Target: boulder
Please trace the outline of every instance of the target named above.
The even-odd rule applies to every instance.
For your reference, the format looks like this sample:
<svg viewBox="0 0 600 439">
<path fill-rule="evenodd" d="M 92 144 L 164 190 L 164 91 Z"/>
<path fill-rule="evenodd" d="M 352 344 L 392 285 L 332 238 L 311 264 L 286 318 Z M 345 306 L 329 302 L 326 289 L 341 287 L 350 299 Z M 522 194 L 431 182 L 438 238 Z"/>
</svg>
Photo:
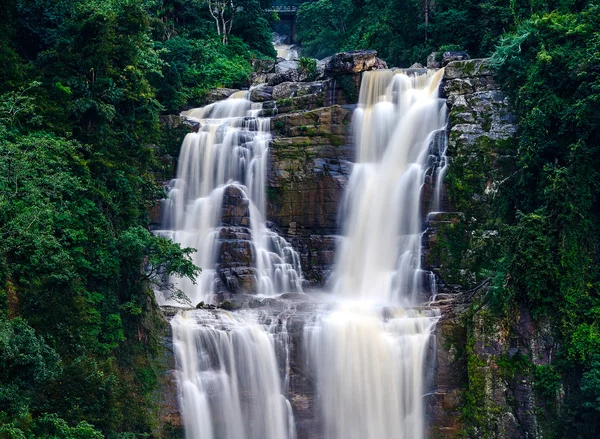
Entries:
<svg viewBox="0 0 600 439">
<path fill-rule="evenodd" d="M 485 77 L 489 77 L 493 76 L 493 71 L 489 62 L 489 58 L 483 59 L 476 59 L 452 62 L 449 63 L 445 68 L 444 76 L 447 80 L 451 80 L 460 78 Z"/>
<path fill-rule="evenodd" d="M 268 85 L 273 86 L 280 84 L 284 82 L 295 82 L 300 81 L 300 73 L 298 69 L 298 63 L 295 61 L 284 61 L 277 63 L 275 67 L 275 72 L 273 75 L 269 75 L 268 82 L 267 80 Z"/>
<path fill-rule="evenodd" d="M 382 60 L 377 57 L 377 52 L 374 50 L 359 50 L 354 51 L 338 53 L 332 56 L 325 66 L 325 75 L 334 75 L 358 73 L 369 70 L 380 69 L 387 69 L 387 64 Z"/>
<path fill-rule="evenodd" d="M 276 64 L 275 69 L 275 73 L 285 73 L 293 70 L 297 70 L 298 68 L 298 62 L 293 60 L 286 60 Z"/>
<path fill-rule="evenodd" d="M 419 63 L 415 63 L 408 68 L 410 69 L 422 69 L 424 68 L 422 64 Z"/>
<path fill-rule="evenodd" d="M 269 79 L 273 74 L 274 73 L 267 73 L 255 72 L 250 74 L 250 84 L 253 85 L 267 83 Z"/>
<path fill-rule="evenodd" d="M 283 99 L 293 97 L 304 96 L 310 94 L 321 92 L 325 87 L 324 82 L 320 82 L 284 82 L 273 87 L 272 99 Z"/>
<path fill-rule="evenodd" d="M 250 100 L 254 102 L 262 102 L 269 101 L 273 99 L 273 93 L 274 87 L 270 86 L 266 84 L 260 84 L 250 90 Z"/>
<path fill-rule="evenodd" d="M 251 61 L 254 72 L 259 73 L 273 73 L 275 70 L 275 61 L 271 59 L 254 59 Z"/>
<path fill-rule="evenodd" d="M 222 100 L 229 98 L 233 94 L 241 90 L 238 89 L 223 88 L 217 88 L 209 91 L 203 100 L 203 104 L 206 105 Z"/>
<path fill-rule="evenodd" d="M 451 62 L 455 61 L 459 61 L 468 60 L 469 56 L 467 52 L 463 51 L 448 51 L 443 53 L 442 58 L 442 65 L 444 66 Z"/>
<path fill-rule="evenodd" d="M 233 185 L 229 185 L 226 189 L 224 194 L 223 201 L 221 218 L 224 225 L 231 226 L 244 226 L 248 227 L 250 224 L 250 218 L 249 201 L 245 194 L 240 187 Z"/>
</svg>

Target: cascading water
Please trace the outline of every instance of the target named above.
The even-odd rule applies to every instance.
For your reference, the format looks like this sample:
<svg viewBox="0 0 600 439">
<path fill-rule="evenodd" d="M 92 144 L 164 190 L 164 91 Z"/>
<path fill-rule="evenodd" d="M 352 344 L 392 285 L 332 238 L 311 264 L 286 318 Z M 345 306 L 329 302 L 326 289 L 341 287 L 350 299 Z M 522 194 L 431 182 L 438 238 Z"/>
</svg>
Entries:
<svg viewBox="0 0 600 439">
<path fill-rule="evenodd" d="M 188 134 L 183 141 L 178 164 L 177 178 L 170 182 L 168 198 L 163 203 L 163 230 L 156 232 L 185 246 L 197 249 L 193 257 L 194 263 L 203 270 L 196 285 L 186 279 L 174 278 L 170 280 L 175 287 L 184 293 L 193 306 L 202 300 L 209 302 L 217 281 L 216 270 L 224 190 L 229 185 L 236 185 L 249 200 L 250 228 L 255 256 L 258 293 L 268 295 L 280 292 L 301 290 L 301 272 L 298 253 L 283 239 L 265 226 L 265 184 L 268 150 L 270 139 L 270 119 L 258 117 L 263 106 L 248 101 L 248 92 L 237 92 L 228 99 L 207 106 L 181 113 L 186 118 L 200 124 L 198 132 Z M 177 304 L 171 296 L 158 292 L 160 304 Z"/>
<path fill-rule="evenodd" d="M 363 73 L 359 104 L 353 118 L 357 158 L 346 193 L 344 205 L 345 234 L 341 240 L 334 269 L 334 294 L 342 300 L 333 311 L 317 317 L 313 323 L 305 326 L 305 346 L 310 355 L 309 364 L 315 370 L 322 427 L 326 439 L 422 439 L 424 435 L 423 402 L 423 377 L 430 336 L 438 319 L 434 310 L 426 313 L 394 307 L 415 305 L 424 294 L 424 273 L 420 266 L 423 223 L 421 208 L 421 192 L 430 162 L 430 153 L 435 135 L 445 127 L 445 105 L 438 99 L 437 91 L 443 72 L 415 77 L 389 71 Z"/>
<path fill-rule="evenodd" d="M 445 127 L 445 104 L 436 96 L 442 72 L 413 77 L 387 70 L 363 73 L 359 105 L 353 117 L 357 158 L 340 213 L 345 225 L 333 274 L 331 302 L 303 307 L 301 333 L 308 370 L 315 377 L 316 415 L 324 439 L 422 439 L 424 435 L 423 403 L 424 375 L 430 340 L 439 314 L 410 308 L 425 299 L 427 274 L 421 268 L 421 240 L 424 220 L 422 189 L 426 178 L 439 183 L 446 166 L 442 156 L 444 147 L 434 141 Z M 187 135 L 182 148 L 177 179 L 173 180 L 166 205 L 163 233 L 185 246 L 198 248 L 193 260 L 205 270 L 197 286 L 183 281 L 177 285 L 195 302 L 210 297 L 218 278 L 216 262 L 223 196 L 228 185 L 236 185 L 248 198 L 259 291 L 268 295 L 300 289 L 299 257 L 288 243 L 265 226 L 265 171 L 269 138 L 269 120 L 259 118 L 260 104 L 252 104 L 244 93 L 184 115 L 202 124 L 198 132 Z M 187 439 L 295 439 L 294 416 L 286 396 L 290 383 L 292 342 L 280 310 L 260 312 L 185 311 L 172 319 L 174 344 L 179 371 L 178 381 Z M 435 187 L 434 206 L 439 204 L 439 190 Z"/>
<path fill-rule="evenodd" d="M 287 351 L 285 330 L 267 332 L 256 314 L 214 314 L 209 311 L 193 311 L 175 316 L 172 321 L 174 347 L 180 371 L 178 379 L 182 412 L 186 425 L 186 439 L 295 439 L 295 427 L 290 404 L 282 394 L 280 374 L 274 344 L 284 344 L 278 348 Z"/>
<path fill-rule="evenodd" d="M 178 290 L 182 291 L 193 305 L 202 300 L 210 301 L 218 283 L 217 262 L 224 196 L 229 186 L 234 186 L 247 198 L 250 224 L 244 224 L 252 237 L 257 293 L 269 296 L 278 292 L 301 291 L 300 257 L 288 243 L 265 225 L 265 189 L 266 167 L 270 138 L 270 119 L 259 117 L 262 106 L 248 101 L 248 92 L 240 92 L 221 102 L 183 113 L 184 117 L 199 124 L 197 132 L 188 134 L 182 145 L 176 179 L 170 182 L 169 198 L 163 203 L 163 230 L 156 233 L 169 237 L 183 246 L 197 249 L 193 256 L 194 263 L 204 269 L 197 283 L 176 278 L 170 280 Z M 192 439 L 295 439 L 295 429 L 291 407 L 285 396 L 289 364 L 279 364 L 278 358 L 287 358 L 287 335 L 281 325 L 261 321 L 256 314 L 231 314 L 197 310 L 177 315 L 171 321 L 176 358 L 179 368 L 178 384 L 186 437 Z M 160 291 L 156 293 L 162 305 L 181 305 L 180 300 Z"/>
<path fill-rule="evenodd" d="M 358 108 L 353 118 L 355 129 L 357 162 L 354 167 L 345 197 L 346 229 L 338 252 L 334 275 L 334 292 L 341 297 L 366 298 L 386 303 L 414 304 L 424 292 L 424 272 L 420 269 L 421 257 L 421 238 L 423 231 L 423 215 L 421 211 L 421 191 L 429 165 L 430 152 L 436 133 L 444 129 L 446 117 L 445 108 L 438 99 L 437 90 L 443 72 L 439 71 L 434 75 L 411 77 L 390 71 L 364 73 Z"/>
</svg>

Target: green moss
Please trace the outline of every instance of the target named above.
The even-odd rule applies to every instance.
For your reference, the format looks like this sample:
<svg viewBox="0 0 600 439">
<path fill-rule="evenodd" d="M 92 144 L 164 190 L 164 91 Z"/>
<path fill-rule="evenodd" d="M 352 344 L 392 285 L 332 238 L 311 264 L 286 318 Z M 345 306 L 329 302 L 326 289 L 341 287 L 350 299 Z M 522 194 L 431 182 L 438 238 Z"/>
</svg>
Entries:
<svg viewBox="0 0 600 439">
<path fill-rule="evenodd" d="M 285 127 L 285 123 L 284 121 L 279 119 L 274 121 L 274 127 L 275 131 L 280 132 L 280 133 L 284 131 Z"/>
<path fill-rule="evenodd" d="M 276 102 L 277 107 L 288 107 L 292 105 L 293 103 L 293 99 L 291 98 L 281 98 L 283 99 L 278 99 Z"/>
<path fill-rule="evenodd" d="M 460 409 L 459 419 L 462 425 L 461 435 L 466 438 L 487 439 L 496 438 L 496 431 L 497 417 L 502 411 L 501 407 L 497 406 L 489 397 L 487 389 L 488 383 L 491 378 L 485 361 L 477 356 L 475 349 L 474 321 L 476 305 L 474 304 L 463 317 L 463 323 L 467 328 L 467 339 L 466 350 L 468 383 L 463 395 L 463 403 Z"/>
<path fill-rule="evenodd" d="M 357 87 L 355 82 L 353 76 L 349 75 L 341 75 L 335 79 L 337 85 L 342 91 L 348 103 L 356 103 L 358 100 Z"/>
<path fill-rule="evenodd" d="M 340 147 L 341 146 L 345 145 L 346 141 L 344 136 L 334 135 L 335 134 L 331 134 L 327 136 L 332 146 Z"/>
</svg>

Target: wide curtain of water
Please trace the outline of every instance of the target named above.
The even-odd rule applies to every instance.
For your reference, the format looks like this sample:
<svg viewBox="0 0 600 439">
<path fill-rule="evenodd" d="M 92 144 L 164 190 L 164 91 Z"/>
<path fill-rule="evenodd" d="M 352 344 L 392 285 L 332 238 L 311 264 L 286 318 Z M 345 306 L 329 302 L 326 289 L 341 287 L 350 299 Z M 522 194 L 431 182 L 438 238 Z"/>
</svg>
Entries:
<svg viewBox="0 0 600 439">
<path fill-rule="evenodd" d="M 426 274 L 421 268 L 421 244 L 424 227 L 422 192 L 426 177 L 440 160 L 434 157 L 439 147 L 434 140 L 446 125 L 445 103 L 437 97 L 443 71 L 412 77 L 387 70 L 363 73 L 359 104 L 353 116 L 356 160 L 346 193 L 341 217 L 344 223 L 344 234 L 339 245 L 333 276 L 333 292 L 340 302 L 333 311 L 316 316 L 315 321 L 305 326 L 305 342 L 309 365 L 315 370 L 320 418 L 325 439 L 422 439 L 424 435 L 423 403 L 425 363 L 429 349 L 430 336 L 437 320 L 436 311 L 420 312 L 410 308 L 426 297 L 425 284 Z"/>
<path fill-rule="evenodd" d="M 178 314 L 171 321 L 175 354 L 180 367 L 178 378 L 182 414 L 185 421 L 185 434 L 188 439 L 295 439 L 295 426 L 290 404 L 282 393 L 281 383 L 285 381 L 286 366 L 281 378 L 277 354 L 285 359 L 288 348 L 286 328 L 275 320 L 273 324 L 263 319 L 256 313 L 213 313 L 209 311 L 195 311 Z"/>
</svg>

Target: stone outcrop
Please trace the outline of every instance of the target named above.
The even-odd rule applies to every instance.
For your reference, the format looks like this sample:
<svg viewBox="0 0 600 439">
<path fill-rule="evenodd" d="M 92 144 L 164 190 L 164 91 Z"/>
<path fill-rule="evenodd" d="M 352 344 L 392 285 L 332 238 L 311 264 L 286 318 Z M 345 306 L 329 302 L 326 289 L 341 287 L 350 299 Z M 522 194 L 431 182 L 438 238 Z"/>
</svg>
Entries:
<svg viewBox="0 0 600 439">
<path fill-rule="evenodd" d="M 239 89 L 225 88 L 217 88 L 209 91 L 203 99 L 202 101 L 202 105 L 207 105 L 221 100 L 226 99 L 236 92 L 240 91 Z"/>
<path fill-rule="evenodd" d="M 243 293 L 248 294 L 255 293 L 257 289 L 256 266 L 256 257 L 250 230 L 250 220 L 249 201 L 243 191 L 235 185 L 231 185 L 226 188 L 223 199 L 222 212 L 222 227 L 219 232 L 218 240 L 219 250 L 216 270 L 219 281 L 217 291 L 223 299 L 229 297 L 228 293 L 235 294 Z"/>
<path fill-rule="evenodd" d="M 329 78 L 340 75 L 349 75 L 358 74 L 370 70 L 387 68 L 386 63 L 377 57 L 377 52 L 373 50 L 360 50 L 348 52 L 339 53 L 319 61 L 315 60 L 316 64 L 316 72 L 301 66 L 300 62 L 296 60 L 286 60 L 279 57 L 274 64 L 266 60 L 253 60 L 254 71 L 250 78 L 251 85 L 266 84 L 273 86 L 286 82 L 307 82 Z"/>
<path fill-rule="evenodd" d="M 251 93 L 252 98 L 263 103 L 263 115 L 272 116 L 271 125 L 273 141 L 270 151 L 267 190 L 267 218 L 273 228 L 300 252 L 305 287 L 323 286 L 329 277 L 339 230 L 338 217 L 339 204 L 344 192 L 354 155 L 350 137 L 351 115 L 358 98 L 362 71 L 388 67 L 376 57 L 376 51 L 354 51 L 335 55 L 317 63 L 317 72 L 313 80 L 306 80 L 297 73 L 290 73 L 299 68 L 296 61 L 278 61 L 270 75 L 280 75 L 278 79 L 268 78 L 267 83 L 256 86 Z M 285 74 L 295 79 L 279 81 Z"/>
<path fill-rule="evenodd" d="M 469 56 L 467 52 L 461 51 L 447 51 L 442 54 L 442 65 L 444 66 L 451 62 L 468 60 Z"/>
<path fill-rule="evenodd" d="M 385 69 L 387 68 L 387 64 L 376 56 L 377 52 L 373 50 L 358 50 L 348 52 L 338 53 L 332 56 L 330 60 L 325 65 L 325 74 L 329 75 L 352 74 L 370 70 Z"/>
<path fill-rule="evenodd" d="M 268 218 L 283 236 L 294 245 L 300 254 L 305 278 L 311 286 L 319 286 L 325 284 L 331 268 L 339 225 L 337 221 L 338 210 L 350 170 L 349 162 L 353 159 L 353 151 L 348 142 L 351 111 L 335 104 L 334 106 L 279 115 L 272 119 L 272 129 L 275 135 L 270 152 L 270 166 L 268 174 Z"/>
</svg>

